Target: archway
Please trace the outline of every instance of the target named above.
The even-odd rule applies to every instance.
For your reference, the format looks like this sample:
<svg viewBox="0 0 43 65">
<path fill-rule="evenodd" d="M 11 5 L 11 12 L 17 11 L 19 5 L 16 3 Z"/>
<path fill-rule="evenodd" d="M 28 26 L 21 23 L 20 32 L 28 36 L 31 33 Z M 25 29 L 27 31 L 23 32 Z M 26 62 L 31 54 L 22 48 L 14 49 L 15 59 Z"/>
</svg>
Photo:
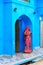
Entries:
<svg viewBox="0 0 43 65">
<path fill-rule="evenodd" d="M 24 15 L 20 16 L 16 21 L 15 28 L 15 40 L 16 48 L 16 52 L 23 52 L 24 50 L 25 45 L 24 38 L 24 31 L 28 25 L 30 28 L 31 33 L 32 31 L 32 23 L 28 16 Z M 32 44 L 32 39 L 31 42 Z M 32 37 L 32 36 L 31 35 L 31 37 Z"/>
</svg>

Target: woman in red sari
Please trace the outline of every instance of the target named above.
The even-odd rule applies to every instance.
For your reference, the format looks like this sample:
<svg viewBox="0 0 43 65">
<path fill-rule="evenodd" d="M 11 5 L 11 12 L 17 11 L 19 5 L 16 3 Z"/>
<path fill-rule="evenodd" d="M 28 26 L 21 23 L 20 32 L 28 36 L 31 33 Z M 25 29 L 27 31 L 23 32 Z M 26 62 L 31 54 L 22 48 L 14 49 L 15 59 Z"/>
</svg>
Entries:
<svg viewBox="0 0 43 65">
<path fill-rule="evenodd" d="M 25 47 L 24 52 L 27 53 L 31 53 L 32 52 L 31 45 L 31 36 L 30 27 L 27 27 L 24 32 L 24 37 L 26 46 Z"/>
</svg>

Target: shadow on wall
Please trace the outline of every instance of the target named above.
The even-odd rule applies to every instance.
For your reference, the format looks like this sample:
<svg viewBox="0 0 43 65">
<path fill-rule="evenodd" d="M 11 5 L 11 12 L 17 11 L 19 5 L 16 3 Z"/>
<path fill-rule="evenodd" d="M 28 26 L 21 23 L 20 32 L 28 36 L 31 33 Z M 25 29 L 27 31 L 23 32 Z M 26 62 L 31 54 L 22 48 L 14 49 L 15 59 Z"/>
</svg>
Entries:
<svg viewBox="0 0 43 65">
<path fill-rule="evenodd" d="M 24 36 L 24 31 L 28 25 L 30 28 L 31 33 L 32 31 L 32 23 L 28 16 L 24 15 L 20 16 L 16 21 L 15 26 L 15 43 L 16 47 L 14 48 L 16 48 L 16 52 L 23 52 L 24 50 L 25 45 Z M 32 41 L 32 35 L 31 37 L 31 43 Z M 31 46 L 32 46 L 32 45 L 31 44 Z"/>
</svg>

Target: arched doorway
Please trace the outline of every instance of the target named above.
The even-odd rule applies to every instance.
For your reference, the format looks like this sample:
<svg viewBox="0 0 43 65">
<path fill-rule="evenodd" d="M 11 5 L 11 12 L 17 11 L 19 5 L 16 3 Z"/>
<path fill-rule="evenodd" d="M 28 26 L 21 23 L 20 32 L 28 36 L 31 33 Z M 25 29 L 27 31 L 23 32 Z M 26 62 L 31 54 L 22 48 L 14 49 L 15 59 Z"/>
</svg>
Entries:
<svg viewBox="0 0 43 65">
<path fill-rule="evenodd" d="M 30 28 L 31 33 L 32 31 L 32 23 L 28 16 L 24 15 L 20 16 L 16 21 L 15 28 L 15 40 L 16 48 L 16 52 L 23 52 L 24 50 L 25 45 L 24 38 L 24 31 L 28 25 Z M 32 39 L 32 35 L 31 38 Z M 31 41 L 32 44 L 32 40 Z M 31 46 L 32 46 L 32 45 L 31 44 Z"/>
</svg>

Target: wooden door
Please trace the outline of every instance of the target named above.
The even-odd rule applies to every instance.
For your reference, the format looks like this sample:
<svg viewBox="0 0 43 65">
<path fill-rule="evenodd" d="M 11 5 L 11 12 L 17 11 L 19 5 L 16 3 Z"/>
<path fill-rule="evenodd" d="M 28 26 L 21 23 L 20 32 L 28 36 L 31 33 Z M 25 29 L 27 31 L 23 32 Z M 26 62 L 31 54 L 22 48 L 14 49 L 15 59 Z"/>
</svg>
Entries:
<svg viewBox="0 0 43 65">
<path fill-rule="evenodd" d="M 16 52 L 19 52 L 19 21 L 17 19 L 15 26 L 15 42 L 16 46 L 15 49 L 16 47 Z"/>
</svg>

